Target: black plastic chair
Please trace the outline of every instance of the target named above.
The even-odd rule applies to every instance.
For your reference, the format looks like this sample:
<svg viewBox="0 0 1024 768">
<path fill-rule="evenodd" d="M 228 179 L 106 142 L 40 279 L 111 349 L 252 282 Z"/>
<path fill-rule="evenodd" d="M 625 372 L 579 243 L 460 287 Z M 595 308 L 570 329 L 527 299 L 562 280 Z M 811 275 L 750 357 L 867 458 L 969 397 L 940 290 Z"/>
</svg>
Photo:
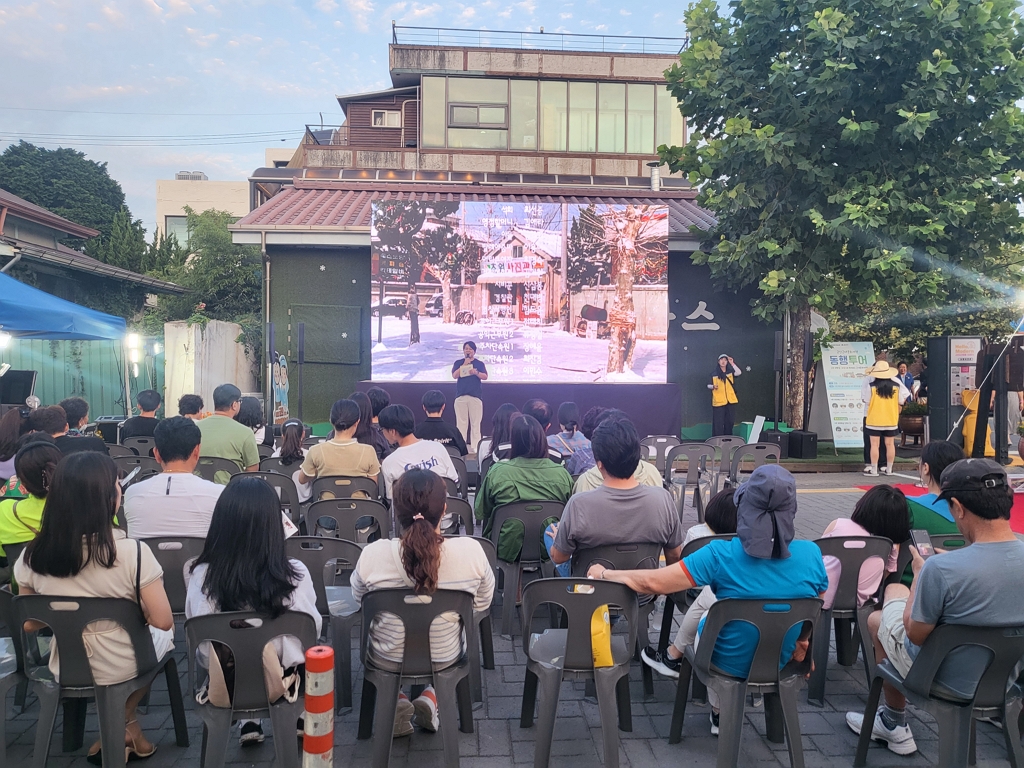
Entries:
<svg viewBox="0 0 1024 768">
<path fill-rule="evenodd" d="M 312 525 L 312 533 L 361 543 L 360 538 L 366 539 L 366 534 L 360 534 L 357 524 L 361 518 L 372 517 L 379 527 L 380 538 L 391 538 L 391 515 L 381 502 L 369 499 L 353 498 L 336 498 L 312 502 L 306 511 L 306 518 Z M 320 521 L 324 517 L 334 521 L 332 525 L 326 525 Z"/>
<path fill-rule="evenodd" d="M 125 438 L 121 442 L 122 447 L 129 448 L 136 456 L 153 457 L 153 449 L 155 446 L 155 438 L 151 436 L 138 436 Z"/>
<path fill-rule="evenodd" d="M 494 510 L 490 538 L 497 551 L 501 527 L 506 520 L 519 520 L 525 527 L 523 543 L 518 561 L 514 562 L 498 561 L 503 576 L 502 589 L 502 614 L 501 635 L 511 638 L 513 617 L 521 578 L 522 567 L 527 566 L 540 568 L 543 562 L 541 537 L 545 527 L 545 522 L 550 518 L 560 519 L 564 507 L 563 503 L 555 501 L 530 501 L 501 505 Z"/>
<path fill-rule="evenodd" d="M 24 673 L 23 655 L 21 648 L 21 633 L 12 630 L 15 625 L 13 603 L 14 597 L 7 586 L 0 589 L 0 623 L 4 624 L 8 631 L 14 656 L 14 669 L 0 677 L 0 704 L 5 704 L 7 695 L 11 688 L 16 687 L 15 704 L 23 709 L 27 684 L 27 679 Z M 4 711 L 0 713 L 0 763 L 6 765 L 6 721 L 7 715 L 6 706 L 2 706 Z"/>
<path fill-rule="evenodd" d="M 738 765 L 747 691 L 764 694 L 767 739 L 775 743 L 787 743 L 792 768 L 803 768 L 804 762 L 797 702 L 799 688 L 811 665 L 810 652 L 802 662 L 789 662 L 780 670 L 779 663 L 785 636 L 794 625 L 810 622 L 813 627 L 818 622 L 822 601 L 817 599 L 720 600 L 709 610 L 696 651 L 691 646 L 685 650 L 677 690 L 670 730 L 669 744 L 680 742 L 687 700 L 687 691 L 692 673 L 720 695 L 720 729 L 716 768 L 734 768 Z M 760 634 L 747 679 L 728 676 L 712 666 L 712 654 L 721 629 L 731 621 L 746 622 L 755 626 Z"/>
<path fill-rule="evenodd" d="M 676 607 L 684 614 L 696 598 L 690 599 L 689 590 L 667 595 L 663 613 L 663 617 L 658 646 L 660 650 L 664 651 L 672 641 L 672 624 L 673 614 Z M 730 540 L 735 538 L 735 534 L 722 534 L 718 535 L 696 538 L 686 544 L 681 553 L 681 560 L 714 540 Z M 701 588 L 694 588 L 693 592 L 698 595 Z"/>
<path fill-rule="evenodd" d="M 259 472 L 274 472 L 291 477 L 295 471 L 301 468 L 301 461 L 295 461 L 287 465 L 283 464 L 281 457 L 269 457 L 260 459 Z"/>
<path fill-rule="evenodd" d="M 271 457 L 274 451 L 274 446 L 270 445 L 258 444 L 257 447 L 259 456 L 261 460 Z"/>
<path fill-rule="evenodd" d="M 927 638 L 906 677 L 901 677 L 888 659 L 877 664 L 871 685 L 854 763 L 857 768 L 866 765 L 867 753 L 883 683 L 888 683 L 905 695 L 910 703 L 929 712 L 936 722 L 939 739 L 937 768 L 961 768 L 974 763 L 974 717 L 1001 717 L 1010 765 L 1016 768 L 1024 767 L 1024 756 L 1018 719 L 1022 710 L 1022 691 L 1016 683 L 1007 686 L 1011 675 L 1024 654 L 1024 627 L 975 627 L 963 625 L 939 625 Z M 973 698 L 965 699 L 934 680 L 941 666 L 951 651 L 965 646 L 972 646 L 990 651 L 990 662 L 981 677 Z"/>
<path fill-rule="evenodd" d="M 23 542 L 19 543 L 3 544 L 3 550 L 7 558 L 9 563 L 12 568 L 19 558 L 29 542 Z M 119 518 L 123 518 L 124 516 L 123 511 L 119 513 Z"/>
<path fill-rule="evenodd" d="M 467 535 L 474 535 L 474 511 L 472 505 L 464 498 L 448 496 L 447 501 L 447 506 L 446 515 L 452 515 L 452 529 L 443 531 L 445 533 L 458 533 L 458 525 L 460 520 L 464 524 Z"/>
<path fill-rule="evenodd" d="M 205 544 L 205 539 L 196 537 L 154 537 L 141 540 L 147 544 L 163 570 L 163 584 L 173 613 L 182 617 L 185 612 L 187 589 L 185 573 L 195 559 L 201 554 Z"/>
<path fill-rule="evenodd" d="M 824 707 L 824 699 L 832 624 L 835 629 L 837 660 L 842 666 L 852 666 L 856 661 L 857 653 L 866 629 L 866 615 L 862 628 L 858 592 L 860 572 L 863 563 L 872 558 L 881 559 L 883 568 L 887 564 L 894 544 L 886 537 L 864 536 L 823 538 L 815 541 L 824 556 L 832 556 L 840 561 L 840 577 L 832 608 L 822 611 L 812 647 L 814 666 L 808 685 L 807 701 Z M 862 646 L 864 657 L 875 654 L 873 643 Z M 870 668 L 866 666 L 866 671 L 870 685 Z"/>
<path fill-rule="evenodd" d="M 332 613 L 330 596 L 327 591 L 328 586 L 337 587 L 335 583 L 340 577 L 346 587 L 350 576 L 362 551 L 361 547 L 352 541 L 312 536 L 292 536 L 286 540 L 286 555 L 302 562 L 310 573 L 316 594 L 317 609 L 329 624 L 332 643 L 335 653 L 335 668 L 336 688 L 340 688 L 341 696 L 336 701 L 336 712 L 352 708 L 352 673 L 351 630 L 361 618 L 359 607 L 352 602 L 353 611 Z M 327 576 L 328 569 L 331 575 L 329 586 Z M 351 600 L 350 590 L 347 597 Z"/>
<path fill-rule="evenodd" d="M 216 642 L 228 647 L 233 655 L 236 670 L 230 708 L 196 703 L 195 710 L 203 720 L 203 735 L 200 768 L 219 768 L 224 765 L 232 721 L 239 719 L 269 717 L 272 723 L 277 764 L 283 768 L 298 768 L 300 763 L 296 721 L 303 713 L 303 701 L 301 697 L 291 704 L 284 698 L 269 704 L 263 672 L 263 648 L 276 638 L 282 636 L 295 636 L 306 650 L 317 643 L 315 623 L 308 614 L 288 611 L 275 618 L 252 612 L 228 612 L 194 617 L 184 622 L 188 651 L 188 681 L 190 696 L 195 695 L 200 677 L 197 673 L 197 651 L 204 642 Z M 213 653 L 212 645 L 206 647 Z M 258 622 L 258 627 L 249 623 Z"/>
<path fill-rule="evenodd" d="M 668 450 L 665 460 L 664 477 L 666 486 L 676 500 L 680 516 L 682 516 L 685 503 L 685 495 L 688 488 L 693 487 L 693 504 L 699 524 L 704 522 L 705 502 L 700 480 L 706 480 L 707 489 L 711 489 L 715 466 L 714 461 L 715 453 L 714 448 L 702 443 L 685 443 L 674 446 Z M 673 471 L 674 462 L 684 457 L 687 461 L 686 478 L 680 483 Z"/>
<path fill-rule="evenodd" d="M 462 458 L 462 454 L 458 448 L 453 444 L 445 444 L 444 446 L 446 450 L 450 457 L 455 458 Z"/>
<path fill-rule="evenodd" d="M 366 740 L 376 733 L 372 748 L 371 765 L 375 768 L 388 768 L 393 740 L 392 733 L 399 693 L 402 683 L 434 686 L 439 704 L 438 713 L 446 766 L 459 766 L 459 738 L 456 732 L 456 709 L 462 733 L 473 733 L 472 704 L 470 686 L 470 658 L 479 653 L 475 633 L 468 629 L 473 626 L 473 599 L 471 593 L 440 589 L 429 596 L 418 596 L 410 589 L 387 589 L 368 592 L 362 599 L 363 621 L 362 625 L 361 656 L 364 666 L 364 679 L 357 739 Z M 370 628 L 380 612 L 392 614 L 400 619 L 405 629 L 403 660 L 398 671 L 390 671 L 375 664 L 370 653 Z M 442 669 L 436 669 L 431 659 L 430 630 L 433 620 L 446 611 L 459 614 L 467 640 L 466 655 Z"/>
<path fill-rule="evenodd" d="M 963 534 L 934 534 L 930 536 L 932 546 L 937 549 L 953 550 L 961 548 L 968 545 Z"/>
<path fill-rule="evenodd" d="M 353 498 L 357 493 L 368 499 L 379 499 L 380 495 L 377 483 L 368 477 L 323 476 L 314 479 L 311 491 L 311 500 L 316 501 L 327 499 Z"/>
<path fill-rule="evenodd" d="M 572 578 L 585 578 L 591 565 L 598 563 L 615 570 L 659 569 L 663 546 L 659 544 L 644 543 L 638 544 L 629 543 L 608 545 L 578 550 L 572 556 Z M 639 619 L 636 628 L 637 642 L 636 655 L 638 659 L 640 649 L 645 648 L 650 644 L 649 635 L 650 618 L 656 606 L 655 595 L 637 595 Z M 645 694 L 650 695 L 654 694 L 652 669 L 647 665 L 642 663 L 641 668 Z"/>
<path fill-rule="evenodd" d="M 325 437 L 310 436 L 305 438 L 302 442 L 302 446 L 305 450 L 314 446 L 322 443 L 326 441 Z"/>
<path fill-rule="evenodd" d="M 234 461 L 219 457 L 211 457 L 201 456 L 193 473 L 207 480 L 219 484 L 226 485 L 232 476 L 242 471 Z"/>
<path fill-rule="evenodd" d="M 469 487 L 468 478 L 468 469 L 465 461 L 461 456 L 457 454 L 451 456 L 452 462 L 458 474 L 459 479 L 457 484 L 458 494 L 461 498 L 468 499 L 468 491 Z"/>
<path fill-rule="evenodd" d="M 641 458 L 650 461 L 653 457 L 653 462 L 660 473 L 664 475 L 666 466 L 666 457 L 669 450 L 673 447 L 680 445 L 681 441 L 678 437 L 670 435 L 653 435 L 645 437 L 641 441 L 641 447 L 642 447 Z"/>
<path fill-rule="evenodd" d="M 27 676 L 33 681 L 40 705 L 33 758 L 35 768 L 44 768 L 48 758 L 51 738 L 60 701 L 71 699 L 76 700 L 73 706 L 65 708 L 65 749 L 69 746 L 69 728 L 73 735 L 74 750 L 81 746 L 84 735 L 86 699 L 95 698 L 105 768 L 123 768 L 125 764 L 124 738 L 125 732 L 125 704 L 132 693 L 150 685 L 161 672 L 165 675 L 178 747 L 189 747 L 189 740 L 184 708 L 173 651 L 157 661 L 148 625 L 144 621 L 140 607 L 132 600 L 116 598 L 93 598 L 35 595 L 21 595 L 13 600 L 16 625 L 21 628 L 26 621 L 39 621 L 51 629 L 60 654 L 60 683 L 54 682 L 46 667 L 33 668 L 25 652 L 29 644 L 22 636 L 23 663 Z M 88 624 L 107 619 L 121 626 L 130 636 L 138 671 L 136 677 L 122 683 L 111 685 L 98 685 L 94 683 L 83 636 Z"/>
<path fill-rule="evenodd" d="M 257 471 L 242 473 L 232 476 L 232 480 L 239 478 L 260 478 L 272 486 L 279 496 L 282 510 L 298 528 L 301 522 L 300 504 L 297 489 L 295 483 L 289 475 L 272 472 Z"/>
<path fill-rule="evenodd" d="M 490 670 L 495 669 L 491 615 L 490 606 L 482 612 L 474 611 L 474 620 L 479 628 L 480 645 L 482 660 L 482 668 Z M 493 542 L 488 539 L 477 536 L 471 537 L 478 542 L 486 555 L 497 584 L 497 580 L 500 572 L 498 567 L 496 551 Z M 474 702 L 483 701 L 481 673 L 475 664 L 471 669 L 471 681 Z M 457 538 L 453 535 L 446 535 L 445 538 Z"/>
<path fill-rule="evenodd" d="M 773 443 L 753 443 L 740 446 L 732 451 L 727 488 L 739 485 L 739 477 L 743 462 L 748 458 L 752 459 L 754 469 L 765 464 L 769 458 L 775 458 L 776 462 L 780 461 L 781 453 L 780 447 Z"/>
<path fill-rule="evenodd" d="M 638 611 L 636 594 L 626 586 L 612 582 L 561 578 L 534 580 L 523 589 L 523 647 L 527 660 L 520 726 L 525 729 L 533 725 L 534 708 L 539 696 L 534 761 L 535 768 L 548 768 L 562 680 L 593 680 L 596 688 L 602 731 L 605 767 L 617 768 L 619 744 L 617 729 L 632 732 L 628 674 L 635 644 Z M 628 634 L 611 634 L 612 667 L 594 667 L 591 626 L 593 614 L 603 606 L 624 616 L 628 624 Z M 565 629 L 548 629 L 538 635 L 531 632 L 532 619 L 537 609 L 544 604 L 561 609 L 566 621 Z"/>
<path fill-rule="evenodd" d="M 139 475 L 134 478 L 132 482 L 137 482 L 141 476 L 160 473 L 162 469 L 158 462 L 154 459 L 147 456 L 116 456 L 113 460 L 118 469 L 126 476 L 137 468 L 140 469 Z"/>
<path fill-rule="evenodd" d="M 107 446 L 108 454 L 111 458 L 115 458 L 125 456 L 137 456 L 138 454 L 131 449 L 121 445 L 108 443 Z"/>
</svg>

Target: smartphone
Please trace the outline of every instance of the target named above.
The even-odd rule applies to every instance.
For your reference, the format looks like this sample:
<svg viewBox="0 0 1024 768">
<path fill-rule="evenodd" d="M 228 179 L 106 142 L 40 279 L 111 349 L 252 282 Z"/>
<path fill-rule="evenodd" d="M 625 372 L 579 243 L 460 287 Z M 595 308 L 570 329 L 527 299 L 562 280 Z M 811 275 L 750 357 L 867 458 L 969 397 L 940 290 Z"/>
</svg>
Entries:
<svg viewBox="0 0 1024 768">
<path fill-rule="evenodd" d="M 912 529 L 910 532 L 912 542 L 924 560 L 936 553 L 931 541 L 930 535 L 925 529 Z"/>
<path fill-rule="evenodd" d="M 136 466 L 133 470 L 120 481 L 120 485 L 123 490 L 141 471 L 141 466 Z"/>
</svg>

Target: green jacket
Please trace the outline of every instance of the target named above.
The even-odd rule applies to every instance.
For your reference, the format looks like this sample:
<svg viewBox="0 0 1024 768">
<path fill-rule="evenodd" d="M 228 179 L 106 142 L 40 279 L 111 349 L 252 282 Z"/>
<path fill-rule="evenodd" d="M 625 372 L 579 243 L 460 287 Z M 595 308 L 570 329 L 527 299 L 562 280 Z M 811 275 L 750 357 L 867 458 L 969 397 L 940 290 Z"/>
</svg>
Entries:
<svg viewBox="0 0 1024 768">
<path fill-rule="evenodd" d="M 520 501 L 537 501 L 546 500 L 557 501 L 564 504 L 572 494 L 572 478 L 564 468 L 547 458 L 532 459 L 522 457 L 492 464 L 475 498 L 475 515 L 477 520 L 483 523 L 483 536 L 490 537 L 494 510 L 499 506 Z M 516 561 L 521 550 L 524 532 L 522 524 L 517 521 L 507 521 L 502 527 L 498 548 L 498 558 L 508 562 Z"/>
</svg>

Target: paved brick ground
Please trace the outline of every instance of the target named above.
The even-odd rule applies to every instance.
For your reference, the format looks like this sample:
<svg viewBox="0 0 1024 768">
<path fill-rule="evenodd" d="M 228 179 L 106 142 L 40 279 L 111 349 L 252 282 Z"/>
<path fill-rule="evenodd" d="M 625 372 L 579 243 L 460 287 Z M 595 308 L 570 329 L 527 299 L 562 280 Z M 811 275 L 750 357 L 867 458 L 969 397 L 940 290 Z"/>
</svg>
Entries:
<svg viewBox="0 0 1024 768">
<path fill-rule="evenodd" d="M 475 733 L 458 735 L 463 768 L 492 768 L 533 763 L 535 728 L 521 729 L 518 721 L 525 668 L 521 637 L 512 642 L 495 634 L 496 670 L 484 670 L 485 704 L 474 712 Z M 620 734 L 620 766 L 678 768 L 713 765 L 719 741 L 709 734 L 708 707 L 689 706 L 681 744 L 670 746 L 667 741 L 675 684 L 656 677 L 654 697 L 644 698 L 638 664 L 634 663 L 631 674 L 633 732 Z M 838 667 L 832 654 L 824 709 L 801 703 L 801 723 L 807 768 L 851 765 L 857 739 L 844 724 L 846 710 L 863 710 L 866 693 L 862 667 Z M 560 768 L 598 765 L 602 752 L 597 704 L 584 698 L 583 684 L 564 683 L 562 689 L 551 764 Z M 802 538 L 816 538 L 832 518 L 849 515 L 860 493 L 856 486 L 885 481 L 847 475 L 798 476 L 800 495 L 796 534 Z M 154 768 L 198 765 L 202 725 L 186 701 L 192 746 L 185 750 L 175 746 L 166 691 L 158 681 L 148 713 L 140 717 L 143 728 L 160 749 L 146 764 Z M 899 757 L 876 745 L 869 753 L 870 766 L 929 766 L 937 761 L 937 736 L 933 722 L 926 714 L 911 711 L 911 725 L 920 750 L 915 756 Z M 740 766 L 788 765 L 787 747 L 766 741 L 763 709 L 747 709 Z M 31 694 L 26 712 L 13 714 L 13 698 L 7 699 L 7 766 L 29 766 L 38 708 Z M 418 734 L 394 741 L 391 766 L 425 768 L 444 765 L 440 735 Z M 335 721 L 335 765 L 340 766 L 368 766 L 370 743 L 355 740 L 357 716 L 353 711 Z M 978 766 L 1008 766 L 1000 731 L 989 725 L 978 724 Z M 227 758 L 232 765 L 272 766 L 274 753 L 272 736 L 262 745 L 241 750 L 234 741 Z M 63 768 L 86 766 L 85 748 L 73 754 L 60 754 L 60 717 L 48 766 Z M 87 723 L 86 748 L 98 737 L 95 716 L 91 711 Z M 179 642 L 176 654 L 185 686 L 183 642 Z M 355 687 L 357 709 L 362 676 L 356 676 Z M 661 613 L 654 613 L 653 626 L 660 627 Z M 690 510 L 688 521 L 696 522 Z"/>
</svg>

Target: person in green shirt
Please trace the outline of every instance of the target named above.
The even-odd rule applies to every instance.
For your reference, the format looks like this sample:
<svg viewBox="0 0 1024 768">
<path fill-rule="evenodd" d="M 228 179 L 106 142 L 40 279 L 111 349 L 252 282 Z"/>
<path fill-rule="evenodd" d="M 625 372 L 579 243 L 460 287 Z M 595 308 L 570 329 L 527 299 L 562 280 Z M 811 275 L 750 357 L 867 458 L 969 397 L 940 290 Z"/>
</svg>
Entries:
<svg viewBox="0 0 1024 768">
<path fill-rule="evenodd" d="M 239 388 L 231 384 L 223 384 L 214 389 L 214 413 L 197 422 L 202 434 L 200 452 L 203 457 L 223 458 L 235 462 L 242 471 L 257 471 L 259 466 L 259 453 L 254 434 L 250 428 L 234 420 L 240 408 L 242 396 Z"/>
<path fill-rule="evenodd" d="M 494 510 L 502 505 L 523 501 L 555 501 L 564 504 L 572 493 L 572 479 L 563 466 L 552 461 L 548 456 L 548 447 L 543 428 L 533 416 L 521 415 L 512 420 L 510 460 L 496 462 L 488 471 L 475 499 L 475 518 L 483 524 L 483 536 L 490 537 Z M 519 520 L 508 520 L 502 525 L 497 548 L 497 556 L 505 562 L 513 562 L 520 556 L 525 528 Z M 552 517 L 543 527 L 556 520 Z"/>
<path fill-rule="evenodd" d="M 965 458 L 963 450 L 956 444 L 941 440 L 933 440 L 926 444 L 922 450 L 920 461 L 920 481 L 928 487 L 928 493 L 914 497 L 907 497 L 911 515 L 910 529 L 923 529 L 932 535 L 959 534 L 947 501 L 938 498 L 941 491 L 940 482 L 942 472 L 950 465 Z M 914 578 L 909 563 L 903 574 L 902 581 L 908 587 Z"/>
<path fill-rule="evenodd" d="M 15 459 L 15 470 L 20 482 L 28 493 L 26 498 L 0 500 L 0 546 L 30 542 L 39 532 L 46 497 L 54 471 L 62 456 L 61 451 L 51 442 L 35 441 L 23 446 L 17 453 Z"/>
</svg>

